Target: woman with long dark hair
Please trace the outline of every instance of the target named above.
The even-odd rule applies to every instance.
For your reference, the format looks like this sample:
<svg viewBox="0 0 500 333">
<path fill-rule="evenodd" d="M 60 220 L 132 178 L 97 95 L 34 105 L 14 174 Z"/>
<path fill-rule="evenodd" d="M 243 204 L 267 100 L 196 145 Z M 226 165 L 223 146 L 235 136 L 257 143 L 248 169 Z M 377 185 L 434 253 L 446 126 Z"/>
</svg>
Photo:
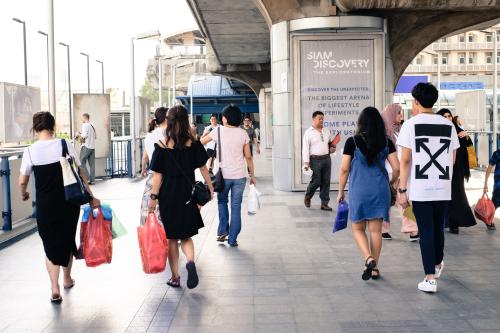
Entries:
<svg viewBox="0 0 500 333">
<path fill-rule="evenodd" d="M 390 188 L 397 180 L 399 176 L 399 164 L 395 147 L 392 141 L 387 138 L 385 126 L 379 111 L 373 107 L 366 107 L 361 113 L 358 119 L 358 128 L 355 136 L 348 138 L 345 145 L 340 169 L 338 202 L 344 201 L 344 189 L 349 178 L 349 217 L 352 222 L 352 230 L 355 241 L 365 260 L 365 268 L 362 274 L 362 280 L 377 279 L 381 276 L 377 266 L 379 261 L 382 245 L 382 222 L 389 219 L 390 200 L 391 196 Z M 392 169 L 392 179 L 390 180 L 384 164 L 387 159 Z M 365 231 L 368 226 L 370 242 Z"/>
<path fill-rule="evenodd" d="M 164 132 L 167 125 L 166 116 L 167 116 L 168 108 L 160 107 L 156 109 L 154 118 L 150 122 L 148 126 L 148 132 L 144 140 L 145 149 L 144 150 L 142 160 L 142 171 L 141 173 L 143 177 L 147 177 L 141 205 L 141 213 L 140 224 L 144 226 L 147 216 L 152 184 L 153 171 L 149 170 L 148 169 L 155 148 L 154 144 L 164 137 Z M 160 216 L 158 220 L 161 220 Z"/>
<path fill-rule="evenodd" d="M 193 137 L 190 127 L 187 110 L 180 104 L 169 109 L 167 115 L 167 125 L 164 138 L 156 143 L 151 162 L 151 169 L 153 173 L 151 194 L 148 207 L 150 212 L 154 212 L 158 203 L 161 218 L 163 222 L 169 243 L 169 250 L 168 259 L 172 275 L 167 284 L 173 287 L 180 287 L 179 258 L 178 244 L 180 240 L 182 250 L 186 257 L 187 262 L 186 267 L 188 274 L 187 287 L 191 289 L 198 285 L 198 277 L 194 260 L 194 245 L 191 237 L 198 234 L 198 230 L 204 226 L 199 208 L 192 199 L 192 185 L 195 180 L 195 170 L 199 169 L 213 196 L 213 189 L 206 165 L 208 157 L 202 144 Z"/>
<path fill-rule="evenodd" d="M 469 227 L 477 224 L 469 204 L 465 190 L 464 182 L 470 178 L 470 174 L 467 147 L 470 143 L 470 139 L 466 131 L 464 131 L 454 119 L 450 110 L 443 108 L 436 113 L 446 118 L 452 122 L 456 130 L 460 146 L 456 151 L 456 158 L 453 166 L 452 185 L 452 199 L 449 206 L 448 217 L 448 225 L 450 233 L 457 234 L 459 233 L 459 227 Z"/>
<path fill-rule="evenodd" d="M 62 170 L 60 160 L 65 146 L 69 155 L 73 158 L 77 165 L 81 165 L 79 159 L 72 145 L 68 143 L 63 139 L 54 138 L 55 124 L 55 118 L 48 112 L 38 112 L 33 115 L 33 131 L 37 141 L 24 150 L 20 171 L 19 182 L 20 191 L 23 201 L 27 201 L 31 195 L 26 191 L 32 171 L 35 179 L 36 197 L 36 220 L 39 234 L 41 238 L 46 256 L 45 263 L 50 278 L 52 294 L 50 300 L 54 303 L 62 303 L 59 281 L 61 266 L 63 271 L 63 285 L 64 289 L 72 288 L 75 283 L 71 275 L 73 257 L 77 251 L 75 238 L 80 210 L 79 206 L 66 201 Z M 79 169 L 79 174 L 83 178 L 87 191 L 92 195 L 85 172 Z M 93 209 L 101 204 L 99 200 L 92 198 L 90 203 Z"/>
</svg>

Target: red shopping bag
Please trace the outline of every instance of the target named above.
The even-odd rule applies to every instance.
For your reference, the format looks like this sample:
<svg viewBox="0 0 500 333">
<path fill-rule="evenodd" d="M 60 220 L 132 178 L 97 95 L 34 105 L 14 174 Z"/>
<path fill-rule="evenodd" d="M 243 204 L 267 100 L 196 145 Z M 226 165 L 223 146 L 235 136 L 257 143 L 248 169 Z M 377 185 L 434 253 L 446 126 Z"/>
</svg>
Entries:
<svg viewBox="0 0 500 333">
<path fill-rule="evenodd" d="M 112 236 L 110 222 L 104 220 L 102 211 L 99 207 L 96 219 L 90 212 L 84 239 L 83 252 L 86 264 L 89 267 L 95 267 L 104 263 L 111 263 L 112 257 Z"/>
<path fill-rule="evenodd" d="M 493 202 L 489 198 L 486 192 L 478 201 L 474 209 L 475 216 L 486 224 L 490 226 L 493 222 L 495 211 L 496 209 Z"/>
<path fill-rule="evenodd" d="M 155 214 L 149 212 L 145 225 L 137 227 L 137 231 L 140 251 L 143 267 L 143 271 L 148 274 L 157 273 L 161 272 L 165 270 L 168 253 L 168 243 L 163 225 L 160 224 Z"/>
</svg>

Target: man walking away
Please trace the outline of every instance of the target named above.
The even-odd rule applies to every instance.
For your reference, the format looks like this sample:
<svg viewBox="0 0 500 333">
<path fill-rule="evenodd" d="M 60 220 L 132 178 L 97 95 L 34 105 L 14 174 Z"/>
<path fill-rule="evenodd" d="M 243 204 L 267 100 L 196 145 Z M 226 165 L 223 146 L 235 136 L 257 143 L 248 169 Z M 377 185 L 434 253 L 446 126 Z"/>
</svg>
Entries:
<svg viewBox="0 0 500 333">
<path fill-rule="evenodd" d="M 242 128 L 246 131 L 249 137 L 250 143 L 250 150 L 252 157 L 253 155 L 253 148 L 255 145 L 257 154 L 260 154 L 260 148 L 259 144 L 255 130 L 252 126 L 251 117 L 247 114 L 244 118 L 243 120 L 243 124 Z"/>
<path fill-rule="evenodd" d="M 305 170 L 311 169 L 313 173 L 305 194 L 304 203 L 307 208 L 310 208 L 311 200 L 318 186 L 320 188 L 321 210 L 332 211 L 332 208 L 328 206 L 330 198 L 329 194 L 330 190 L 331 166 L 331 161 L 330 154 L 335 152 L 335 147 L 331 145 L 333 138 L 329 130 L 323 127 L 324 115 L 321 111 L 315 111 L 312 116 L 312 126 L 306 130 L 303 137 L 302 156 Z"/>
<path fill-rule="evenodd" d="M 95 180 L 95 147 L 96 133 L 95 128 L 90 122 L 90 116 L 87 112 L 82 115 L 82 133 L 77 133 L 77 137 L 82 145 L 80 153 L 80 158 L 81 164 L 83 168 L 86 173 L 89 180 L 89 184 L 93 184 Z M 90 174 L 87 168 L 87 161 L 90 169 Z"/>
<path fill-rule="evenodd" d="M 444 266 L 443 258 L 444 240 L 444 224 L 451 196 L 451 182 L 456 151 L 459 146 L 458 136 L 452 123 L 446 119 L 432 112 L 432 108 L 438 97 L 438 90 L 431 83 L 419 83 L 412 90 L 413 101 L 412 108 L 418 114 L 404 122 L 396 143 L 403 148 L 400 163 L 400 180 L 398 202 L 404 207 L 408 206 L 408 200 L 412 201 L 413 209 L 420 235 L 420 246 L 425 275 L 425 279 L 418 284 L 418 289 L 425 292 L 435 293 L 437 289 L 437 279 L 441 276 Z"/>
</svg>

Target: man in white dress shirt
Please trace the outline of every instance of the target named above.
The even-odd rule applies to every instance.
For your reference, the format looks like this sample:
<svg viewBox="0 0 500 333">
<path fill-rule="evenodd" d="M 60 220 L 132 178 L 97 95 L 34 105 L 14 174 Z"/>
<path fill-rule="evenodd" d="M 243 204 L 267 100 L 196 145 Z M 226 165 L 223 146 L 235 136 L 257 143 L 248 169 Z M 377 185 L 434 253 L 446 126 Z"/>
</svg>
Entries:
<svg viewBox="0 0 500 333">
<path fill-rule="evenodd" d="M 331 143 L 334 138 L 328 129 L 324 128 L 324 114 L 320 111 L 315 111 L 312 115 L 312 126 L 306 130 L 303 137 L 302 156 L 305 170 L 311 169 L 313 173 L 305 194 L 304 203 L 308 209 L 311 203 L 311 199 L 318 187 L 320 188 L 321 210 L 332 211 L 332 208 L 328 206 L 330 198 L 329 194 L 330 190 L 331 166 L 331 161 L 330 154 L 335 152 L 335 148 Z"/>
<path fill-rule="evenodd" d="M 81 165 L 87 176 L 89 180 L 89 184 L 93 184 L 95 180 L 95 147 L 96 133 L 95 128 L 90 122 L 90 117 L 88 113 L 84 113 L 82 116 L 82 132 L 76 135 L 77 140 L 82 144 L 80 153 L 80 157 Z M 86 165 L 88 161 L 90 172 L 88 170 Z"/>
</svg>

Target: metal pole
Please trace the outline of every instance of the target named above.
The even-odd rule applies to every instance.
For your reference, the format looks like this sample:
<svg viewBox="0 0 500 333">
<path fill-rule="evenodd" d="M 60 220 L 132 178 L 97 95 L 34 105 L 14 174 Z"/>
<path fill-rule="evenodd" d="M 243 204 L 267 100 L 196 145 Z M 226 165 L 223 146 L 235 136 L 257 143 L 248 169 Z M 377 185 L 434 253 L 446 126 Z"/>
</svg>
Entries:
<svg viewBox="0 0 500 333">
<path fill-rule="evenodd" d="M 437 55 L 438 59 L 437 70 L 437 80 L 438 98 L 438 104 L 437 106 L 439 110 L 441 106 L 441 86 L 440 88 L 441 80 L 441 54 L 438 50 Z"/>
<path fill-rule="evenodd" d="M 61 42 L 59 44 L 67 48 L 67 62 L 68 82 L 68 99 L 69 113 L 70 133 L 70 138 L 73 138 L 73 128 L 72 101 L 71 85 L 70 66 L 70 49 L 69 45 Z"/>
<path fill-rule="evenodd" d="M 3 230 L 8 231 L 12 230 L 12 216 L 11 199 L 10 176 L 10 170 L 8 157 L 1 157 L 1 168 L 0 177 L 4 178 L 2 182 L 3 200 L 3 209 L 2 213 L 3 223 Z"/>
<path fill-rule="evenodd" d="M 28 84 L 28 80 L 27 63 L 27 50 L 26 31 L 26 25 L 24 21 L 23 22 L 23 35 L 24 53 L 24 70 L 25 82 L 25 86 L 29 85 Z"/>
<path fill-rule="evenodd" d="M 161 57 L 158 57 L 158 62 L 159 84 L 158 82 L 159 88 L 159 106 L 162 107 L 163 105 L 163 95 L 162 97 L 163 89 L 163 75 L 162 68 Z"/>
<path fill-rule="evenodd" d="M 49 68 L 49 110 L 56 119 L 56 103 L 55 80 L 55 63 L 54 40 L 54 0 L 48 0 L 48 32 Z"/>
<path fill-rule="evenodd" d="M 497 35 L 497 31 L 493 30 L 492 34 L 493 38 L 494 58 L 493 86 L 493 95 L 492 93 L 493 101 L 493 138 L 494 136 L 493 143 L 493 150 L 496 151 L 498 147 L 497 146 L 498 118 L 497 95 L 498 67 L 497 54 L 498 50 Z"/>
<path fill-rule="evenodd" d="M 129 176 L 135 175 L 135 160 L 136 148 L 135 113 L 135 69 L 134 56 L 135 58 L 134 51 L 134 37 L 131 40 L 131 83 L 130 118 L 130 131 L 132 140 L 131 141 L 131 170 L 129 170 Z"/>
<path fill-rule="evenodd" d="M 103 61 L 97 60 L 95 61 L 101 64 L 101 78 L 102 84 L 101 82 L 102 86 L 102 94 L 106 93 L 105 92 L 104 81 L 104 72 Z"/>
<path fill-rule="evenodd" d="M 176 81 L 176 66 L 174 65 L 172 65 L 172 106 L 176 105 L 175 104 L 176 90 L 176 85 L 175 87 Z"/>
<path fill-rule="evenodd" d="M 193 123 L 194 122 L 193 113 L 193 81 L 190 77 L 189 83 L 190 95 L 190 111 L 191 121 L 189 122 Z"/>
<path fill-rule="evenodd" d="M 39 34 L 43 35 L 46 39 L 46 43 L 47 67 L 47 80 L 48 88 L 47 93 L 49 93 L 50 88 L 49 75 L 50 77 L 49 64 L 49 45 L 48 34 L 42 31 L 38 31 Z M 48 102 L 49 109 L 50 111 L 50 99 Z"/>
<path fill-rule="evenodd" d="M 89 61 L 89 57 L 87 54 L 87 73 L 88 89 L 88 94 L 90 94 L 90 76 Z"/>
</svg>

